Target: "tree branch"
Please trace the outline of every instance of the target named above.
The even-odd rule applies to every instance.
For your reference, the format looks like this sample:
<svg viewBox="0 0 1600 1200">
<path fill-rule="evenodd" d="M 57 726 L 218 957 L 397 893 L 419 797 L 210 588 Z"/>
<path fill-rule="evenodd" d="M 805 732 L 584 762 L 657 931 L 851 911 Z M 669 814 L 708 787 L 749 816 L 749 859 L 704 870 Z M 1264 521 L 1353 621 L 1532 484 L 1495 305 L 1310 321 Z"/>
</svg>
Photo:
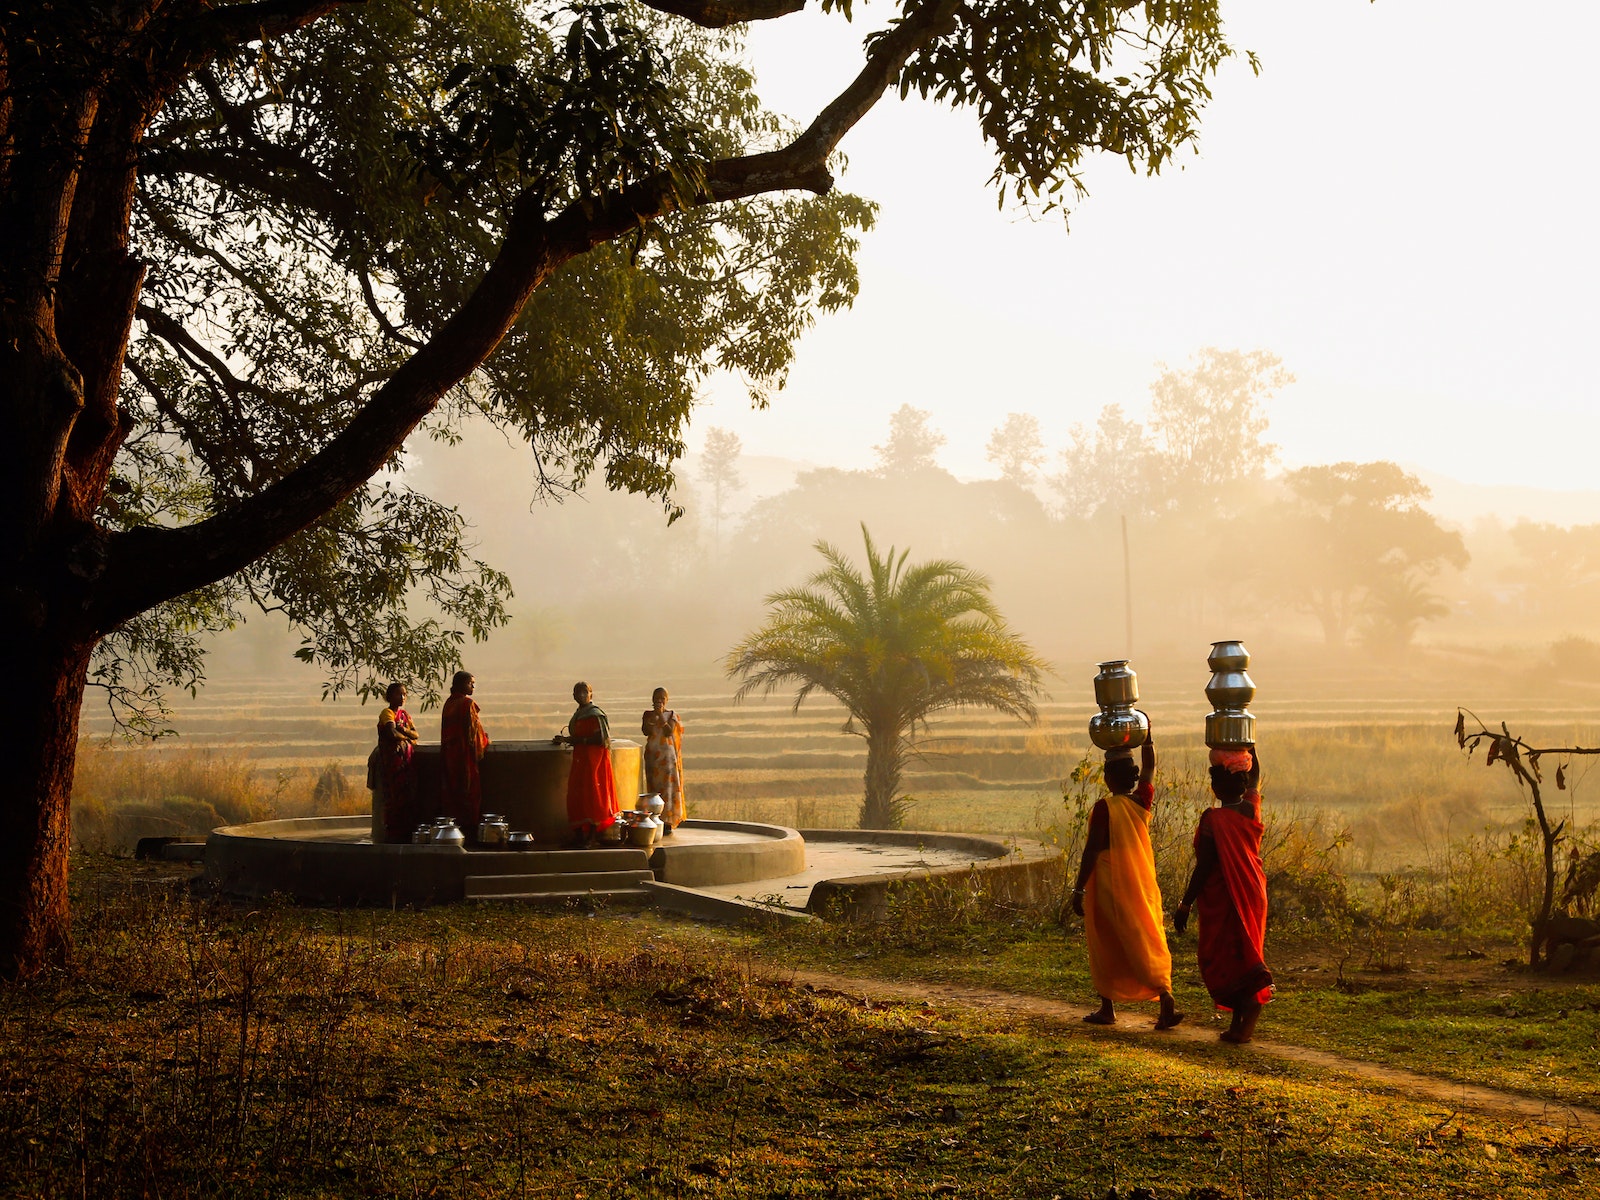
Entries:
<svg viewBox="0 0 1600 1200">
<path fill-rule="evenodd" d="M 231 575 L 310 525 L 360 488 L 389 461 L 444 394 L 482 364 L 512 325 L 532 292 L 561 264 L 635 227 L 683 207 L 674 180 L 664 174 L 608 195 L 574 204 L 548 222 L 541 215 L 536 197 L 527 193 L 513 205 L 501 251 L 461 307 L 379 389 L 343 431 L 293 472 L 234 507 L 181 529 L 136 528 L 114 535 L 109 546 L 104 588 L 88 619 L 98 631 L 109 630 L 152 605 Z M 833 182 L 825 164 L 843 137 L 893 85 L 911 55 L 950 26 L 959 0 L 938 0 L 876 39 L 859 74 L 791 144 L 777 151 L 719 161 L 709 166 L 696 205 L 714 204 L 779 190 L 827 191 Z"/>
<path fill-rule="evenodd" d="M 365 3 L 365 0 L 256 0 L 209 9 L 189 18 L 178 30 L 179 40 L 188 42 L 191 50 L 200 49 L 207 59 L 225 50 L 254 41 L 267 41 L 296 32 L 338 9 Z"/>
<path fill-rule="evenodd" d="M 692 203 L 699 205 L 722 203 L 775 191 L 804 190 L 823 195 L 835 182 L 826 164 L 843 138 L 894 84 L 911 55 L 952 26 L 960 0 L 941 0 L 914 14 L 876 40 L 859 75 L 790 143 L 778 150 L 717 161 L 707 167 L 703 187 Z M 589 199 L 573 204 L 551 222 L 551 241 L 569 256 L 585 251 L 678 208 L 673 181 L 664 174 L 596 200 Z"/>
<path fill-rule="evenodd" d="M 722 28 L 732 25 L 787 16 L 804 9 L 806 0 L 641 0 L 645 5 L 662 12 L 682 17 L 705 28 Z"/>
</svg>

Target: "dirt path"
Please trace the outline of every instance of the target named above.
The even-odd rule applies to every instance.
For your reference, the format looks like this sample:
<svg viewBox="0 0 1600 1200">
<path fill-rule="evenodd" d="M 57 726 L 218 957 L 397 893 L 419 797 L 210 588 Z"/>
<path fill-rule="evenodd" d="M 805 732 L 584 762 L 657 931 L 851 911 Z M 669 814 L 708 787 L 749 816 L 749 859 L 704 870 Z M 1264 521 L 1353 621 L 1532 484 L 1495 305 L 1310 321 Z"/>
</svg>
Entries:
<svg viewBox="0 0 1600 1200">
<path fill-rule="evenodd" d="M 1010 1012 L 1059 1024 L 1064 1033 L 1094 1038 L 1138 1039 L 1143 1045 L 1213 1043 L 1217 1036 L 1209 1021 L 1188 1022 L 1170 1031 L 1158 1032 L 1144 1014 L 1109 1028 L 1085 1025 L 1081 1019 L 1089 1007 L 1036 996 L 958 985 L 856 977 L 811 970 L 773 968 L 773 974 L 820 989 L 868 999 L 879 997 L 903 1000 L 935 1000 L 974 1008 Z M 1262 1055 L 1351 1076 L 1381 1089 L 1437 1103 L 1458 1111 L 1469 1111 L 1507 1120 L 1600 1131 L 1600 1112 L 1529 1095 L 1451 1081 L 1398 1068 L 1360 1061 L 1260 1036 L 1248 1046 L 1236 1048 L 1241 1055 Z"/>
</svg>

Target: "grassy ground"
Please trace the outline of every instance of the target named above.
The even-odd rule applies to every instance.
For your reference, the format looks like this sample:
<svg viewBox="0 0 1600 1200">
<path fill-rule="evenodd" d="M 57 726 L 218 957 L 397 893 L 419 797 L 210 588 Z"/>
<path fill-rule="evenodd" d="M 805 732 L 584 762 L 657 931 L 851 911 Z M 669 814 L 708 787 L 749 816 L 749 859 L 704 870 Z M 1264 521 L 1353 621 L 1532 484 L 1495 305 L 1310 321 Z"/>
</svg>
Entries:
<svg viewBox="0 0 1600 1200">
<path fill-rule="evenodd" d="M 731 935 L 641 914 L 547 915 L 500 907 L 357 913 L 213 907 L 190 899 L 180 873 L 113 860 L 82 860 L 75 871 L 78 953 L 76 968 L 0 996 L 0 1193 L 9 1196 L 971 1196 L 1097 1197 L 1144 1187 L 1160 1197 L 1590 1195 L 1596 1149 L 1556 1130 L 1513 1127 L 1365 1092 L 1348 1080 L 1209 1045 L 1131 1046 L 1063 1036 L 1059 1027 L 938 1004 L 874 1004 L 786 983 L 760 967 L 769 956 L 893 972 L 972 973 L 985 983 L 1076 995 L 1085 985 L 1069 943 L 1017 915 L 925 910 L 878 929 Z M 1286 1033 L 1315 990 L 1292 985 L 1271 1012 L 1272 1028 Z M 1326 1008 L 1325 1032 L 1341 1044 L 1363 1013 Z M 1430 1028 L 1464 1053 L 1478 1033 L 1443 1026 L 1435 1013 Z"/>
<path fill-rule="evenodd" d="M 1268 958 L 1275 970 L 1278 996 L 1262 1018 L 1262 1034 L 1341 1056 L 1600 1109 L 1600 977 L 1593 970 L 1547 975 L 1524 969 L 1526 946 L 1504 938 L 1461 952 L 1458 938 L 1430 932 L 1389 933 L 1368 929 L 1329 939 L 1302 927 L 1289 936 L 1269 936 Z M 1086 1012 L 1096 1004 L 1078 923 L 1065 931 L 1026 913 L 1004 922 L 990 918 L 954 890 L 943 896 L 904 895 L 887 923 L 873 927 L 813 926 L 760 949 L 777 959 L 850 975 L 959 984 L 1080 1002 Z M 1192 1021 L 1213 1021 L 1213 1010 L 1194 965 L 1194 936 L 1176 937 L 1171 931 L 1175 994 Z M 1131 1005 L 1127 1019 L 1147 1023 L 1156 1007 Z"/>
</svg>

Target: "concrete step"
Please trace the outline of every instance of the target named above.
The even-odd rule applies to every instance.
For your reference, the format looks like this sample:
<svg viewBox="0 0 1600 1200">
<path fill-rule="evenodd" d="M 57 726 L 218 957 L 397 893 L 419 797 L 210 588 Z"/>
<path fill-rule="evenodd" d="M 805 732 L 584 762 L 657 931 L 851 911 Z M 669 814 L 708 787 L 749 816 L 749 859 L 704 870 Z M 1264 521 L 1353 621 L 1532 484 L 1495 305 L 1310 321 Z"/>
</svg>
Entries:
<svg viewBox="0 0 1600 1200">
<path fill-rule="evenodd" d="M 475 849 L 468 851 L 468 870 L 475 876 L 521 876 L 648 870 L 650 855 L 648 851 L 636 848 L 608 848 L 585 850 L 546 850 L 520 851 Z"/>
<path fill-rule="evenodd" d="M 522 907 L 561 910 L 607 907 L 652 907 L 657 902 L 654 894 L 642 888 L 625 888 L 612 891 L 587 891 L 581 892 L 559 891 L 470 898 L 467 903 L 498 904 L 515 904 Z"/>
<path fill-rule="evenodd" d="M 502 899 L 551 894 L 576 895 L 609 893 L 630 889 L 641 889 L 655 878 L 649 870 L 611 870 L 613 871 L 567 872 L 544 874 L 469 876 L 464 879 L 464 898 L 469 899 Z"/>
</svg>

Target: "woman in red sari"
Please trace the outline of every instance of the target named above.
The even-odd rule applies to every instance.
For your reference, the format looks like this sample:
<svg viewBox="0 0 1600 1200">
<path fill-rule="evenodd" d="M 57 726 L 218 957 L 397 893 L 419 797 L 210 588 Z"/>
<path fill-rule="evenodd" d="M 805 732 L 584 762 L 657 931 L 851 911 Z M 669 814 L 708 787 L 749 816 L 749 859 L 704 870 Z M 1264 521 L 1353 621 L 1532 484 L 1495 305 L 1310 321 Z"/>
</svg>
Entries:
<svg viewBox="0 0 1600 1200">
<path fill-rule="evenodd" d="M 1272 998 L 1273 977 L 1263 958 L 1267 909 L 1266 880 L 1261 858 L 1262 824 L 1260 820 L 1259 759 L 1254 748 L 1212 750 L 1210 772 L 1213 790 L 1220 805 L 1203 813 L 1195 836 L 1196 864 L 1183 899 L 1174 916 L 1174 929 L 1184 930 L 1192 906 L 1199 906 L 1198 960 L 1203 980 L 1218 1008 L 1232 1010 L 1232 1023 L 1220 1036 L 1225 1041 L 1240 1044 L 1250 1041 L 1263 1006 Z"/>
<path fill-rule="evenodd" d="M 408 841 L 414 825 L 420 818 L 415 799 L 416 786 L 415 749 L 419 736 L 409 715 L 404 708 L 406 690 L 403 684 L 393 681 L 385 692 L 386 706 L 378 716 L 378 744 L 374 757 L 376 792 L 380 800 L 384 841 L 391 843 Z"/>
<path fill-rule="evenodd" d="M 605 713 L 594 703 L 592 690 L 586 682 L 578 682 L 572 690 L 577 707 L 568 722 L 568 736 L 557 735 L 553 741 L 571 746 L 573 753 L 567 791 L 567 810 L 574 841 L 582 846 L 592 844 L 599 833 L 616 822 L 620 811 L 610 759 L 608 721 Z"/>
<path fill-rule="evenodd" d="M 441 801 L 443 815 L 453 817 L 468 837 L 475 837 L 482 807 L 480 763 L 490 741 L 481 723 L 478 706 L 473 698 L 475 679 L 468 671 L 458 671 L 453 678 L 450 697 L 446 700 L 441 716 L 441 743 L 442 775 Z"/>
</svg>

